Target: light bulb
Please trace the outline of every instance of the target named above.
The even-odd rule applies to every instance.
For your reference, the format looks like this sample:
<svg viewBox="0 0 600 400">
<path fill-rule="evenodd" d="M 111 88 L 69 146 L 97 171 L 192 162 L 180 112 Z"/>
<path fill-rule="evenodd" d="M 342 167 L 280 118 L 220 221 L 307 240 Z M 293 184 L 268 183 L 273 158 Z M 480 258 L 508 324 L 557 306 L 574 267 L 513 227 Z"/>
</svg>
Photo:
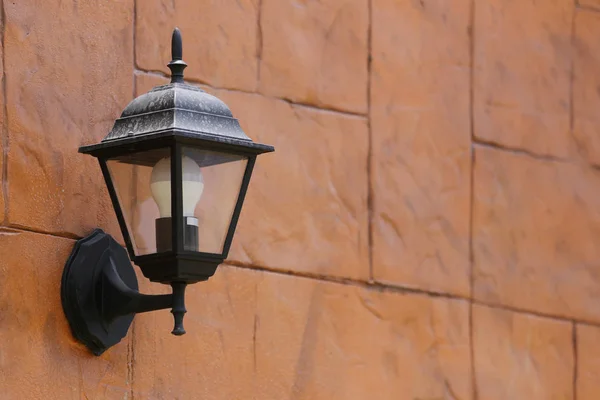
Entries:
<svg viewBox="0 0 600 400">
<path fill-rule="evenodd" d="M 200 168 L 196 162 L 189 157 L 183 156 L 182 161 L 183 217 L 193 217 L 196 206 L 202 195 L 204 187 L 204 183 Z M 157 162 L 152 171 L 150 183 L 151 192 L 154 200 L 158 206 L 160 217 L 171 217 L 171 161 L 170 157 L 166 157 Z"/>
</svg>

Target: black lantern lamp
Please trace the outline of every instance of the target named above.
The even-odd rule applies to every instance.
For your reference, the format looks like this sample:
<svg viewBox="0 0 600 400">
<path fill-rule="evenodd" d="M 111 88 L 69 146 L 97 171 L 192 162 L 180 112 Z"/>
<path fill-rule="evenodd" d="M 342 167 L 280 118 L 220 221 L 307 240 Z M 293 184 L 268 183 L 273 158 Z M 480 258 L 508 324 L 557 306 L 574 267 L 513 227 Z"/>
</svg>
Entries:
<svg viewBox="0 0 600 400">
<path fill-rule="evenodd" d="M 270 146 L 256 143 L 246 136 L 229 109 L 223 102 L 199 89 L 184 83 L 181 33 L 175 28 L 172 39 L 172 60 L 168 65 L 173 76 L 170 83 L 156 88 L 132 101 L 125 109 L 109 134 L 98 144 L 80 147 L 79 151 L 98 158 L 130 257 L 148 279 L 173 286 L 171 295 L 144 295 L 139 293 L 136 276 L 125 251 L 113 238 L 99 230 L 77 242 L 64 270 L 61 291 L 63 307 L 75 337 L 96 354 L 100 354 L 125 336 L 135 313 L 171 308 L 176 322 L 172 334 L 183 335 L 184 293 L 187 284 L 207 280 L 227 256 L 257 155 L 275 150 Z"/>
</svg>

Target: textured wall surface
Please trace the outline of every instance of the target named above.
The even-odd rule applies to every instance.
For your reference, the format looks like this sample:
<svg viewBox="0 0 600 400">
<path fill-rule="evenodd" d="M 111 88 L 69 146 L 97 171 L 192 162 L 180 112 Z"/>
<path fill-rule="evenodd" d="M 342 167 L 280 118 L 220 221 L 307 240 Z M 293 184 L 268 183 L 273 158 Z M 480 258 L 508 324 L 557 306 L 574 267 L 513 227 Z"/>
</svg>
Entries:
<svg viewBox="0 0 600 400">
<path fill-rule="evenodd" d="M 0 400 L 93 399 L 321 400 L 600 400 L 600 19 L 600 0 L 85 0 L 3 0 L 0 56 Z M 99 141 L 132 98 L 166 81 L 172 27 L 182 28 L 188 81 L 225 100 L 252 139 L 275 145 L 276 152 L 259 158 L 228 261 L 209 282 L 188 288 L 185 337 L 171 336 L 172 316 L 167 310 L 137 316 L 126 339 L 97 358 L 73 339 L 60 306 L 61 271 L 75 241 L 98 226 L 122 240 L 96 160 L 77 153 L 78 146 Z M 169 289 L 140 278 L 142 291 L 165 294 Z"/>
</svg>

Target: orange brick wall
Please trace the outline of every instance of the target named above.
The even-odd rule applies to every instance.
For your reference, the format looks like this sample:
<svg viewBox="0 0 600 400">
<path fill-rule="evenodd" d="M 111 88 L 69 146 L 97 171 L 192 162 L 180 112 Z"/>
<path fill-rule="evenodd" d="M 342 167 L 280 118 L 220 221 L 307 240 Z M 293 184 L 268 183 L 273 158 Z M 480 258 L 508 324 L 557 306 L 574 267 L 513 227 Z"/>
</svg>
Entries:
<svg viewBox="0 0 600 400">
<path fill-rule="evenodd" d="M 6 0 L 2 2 L 0 138 L 0 399 L 407 400 L 501 400 L 600 400 L 600 0 L 571 0 Z M 98 358 L 72 339 L 60 303 L 59 287 L 63 266 L 75 240 L 98 226 L 121 238 L 96 160 L 76 153 L 79 146 L 99 141 L 131 98 L 165 82 L 172 28 L 182 28 L 187 80 L 224 99 L 251 138 L 275 145 L 277 152 L 259 158 L 229 260 L 209 282 L 189 287 L 185 337 L 173 337 L 171 313 L 162 311 L 137 316 L 127 338 Z M 140 279 L 142 290 L 151 293 L 169 292 L 167 288 Z"/>
</svg>

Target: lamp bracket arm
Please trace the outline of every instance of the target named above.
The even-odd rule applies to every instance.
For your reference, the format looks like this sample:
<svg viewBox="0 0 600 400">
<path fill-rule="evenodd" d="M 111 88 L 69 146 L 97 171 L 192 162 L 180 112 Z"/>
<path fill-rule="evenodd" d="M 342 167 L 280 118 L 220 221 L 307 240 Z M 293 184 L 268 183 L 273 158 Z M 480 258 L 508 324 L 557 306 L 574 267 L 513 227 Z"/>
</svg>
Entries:
<svg viewBox="0 0 600 400">
<path fill-rule="evenodd" d="M 175 335 L 182 335 L 186 332 L 183 327 L 183 317 L 186 311 L 184 299 L 186 284 L 177 282 L 171 284 L 173 291 L 171 294 L 156 295 L 150 295 L 141 293 L 137 290 L 130 288 L 119 275 L 114 260 L 110 259 L 110 265 L 103 269 L 101 273 L 102 275 L 98 282 L 100 293 L 100 312 L 106 322 L 110 322 L 120 316 L 147 312 L 171 308 L 174 317 L 175 323 L 172 333 Z"/>
<path fill-rule="evenodd" d="M 113 260 L 110 260 L 110 266 L 102 270 L 102 275 L 98 282 L 97 290 L 101 292 L 97 298 L 101 299 L 99 304 L 101 313 L 107 321 L 111 321 L 120 316 L 171 308 L 173 303 L 173 294 L 153 295 L 143 294 L 136 290 L 129 287 L 122 279 L 119 275 Z"/>
</svg>

